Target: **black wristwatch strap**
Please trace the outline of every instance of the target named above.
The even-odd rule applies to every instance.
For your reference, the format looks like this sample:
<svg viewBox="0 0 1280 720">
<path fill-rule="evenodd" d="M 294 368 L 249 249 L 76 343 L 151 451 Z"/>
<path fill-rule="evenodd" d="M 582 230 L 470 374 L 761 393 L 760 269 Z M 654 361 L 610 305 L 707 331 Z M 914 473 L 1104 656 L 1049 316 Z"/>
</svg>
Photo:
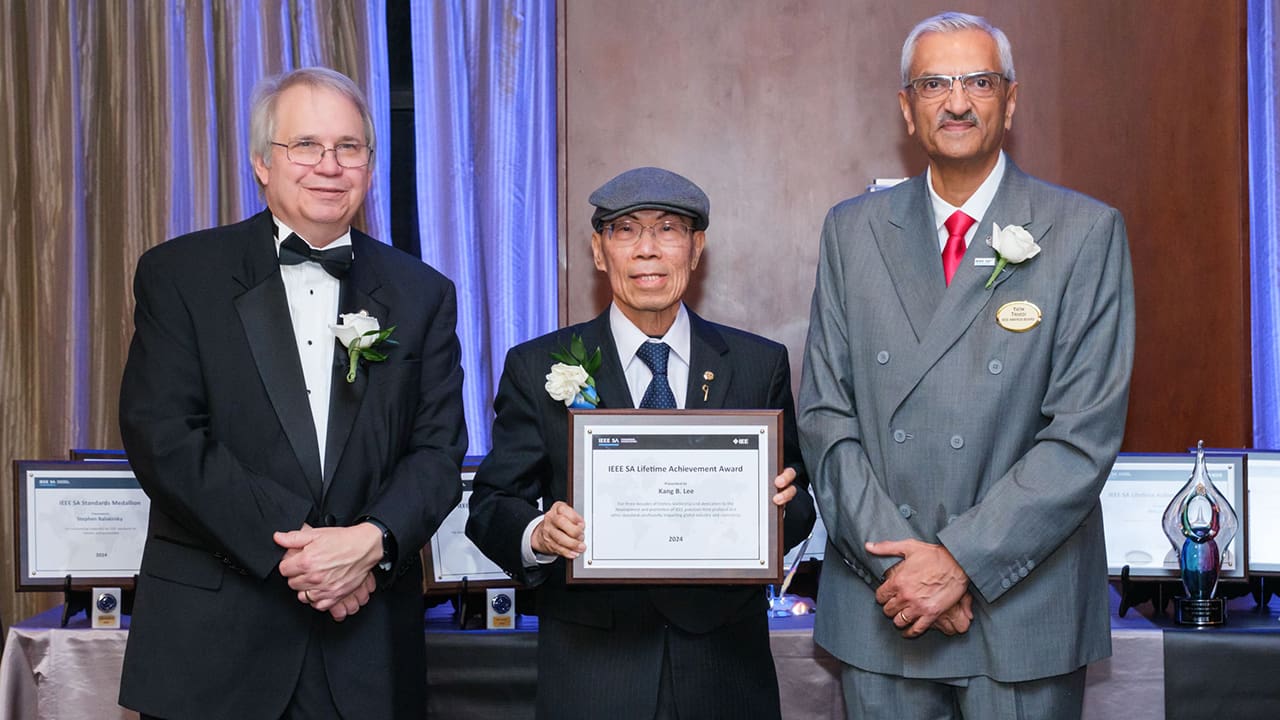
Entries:
<svg viewBox="0 0 1280 720">
<path fill-rule="evenodd" d="M 383 554 L 380 562 L 377 567 L 384 571 L 390 571 L 394 565 L 397 557 L 397 545 L 395 537 L 388 527 L 382 521 L 370 516 L 363 516 L 360 521 L 372 524 L 380 530 L 382 534 L 382 548 Z"/>
</svg>

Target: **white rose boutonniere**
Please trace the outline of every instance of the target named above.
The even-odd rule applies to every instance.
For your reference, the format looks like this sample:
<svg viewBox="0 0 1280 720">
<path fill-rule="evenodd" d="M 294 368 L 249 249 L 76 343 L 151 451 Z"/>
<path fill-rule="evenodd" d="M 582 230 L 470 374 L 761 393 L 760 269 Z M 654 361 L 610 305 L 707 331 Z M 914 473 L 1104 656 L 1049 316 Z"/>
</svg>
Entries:
<svg viewBox="0 0 1280 720">
<path fill-rule="evenodd" d="M 1042 250 L 1029 233 L 1022 227 L 1014 225 L 1007 226 L 1002 229 L 999 225 L 993 223 L 993 231 L 992 238 L 988 240 L 988 244 L 996 251 L 998 261 L 984 288 L 988 290 L 1008 263 L 1019 264 L 1037 255 Z"/>
<path fill-rule="evenodd" d="M 550 371 L 546 376 L 545 389 L 552 398 L 565 403 L 569 407 L 578 393 L 584 388 L 589 386 L 588 381 L 590 377 L 584 368 L 579 365 L 570 365 L 563 363 L 556 363 L 551 366 Z"/>
<path fill-rule="evenodd" d="M 587 355 L 584 344 L 579 336 L 572 336 L 570 348 L 551 353 L 552 358 L 559 361 L 552 365 L 546 377 L 545 389 L 553 399 L 563 403 L 570 408 L 589 409 L 597 407 L 599 400 L 593 376 L 599 368 L 602 361 L 601 350 L 597 347 L 592 356 Z"/>
<path fill-rule="evenodd" d="M 398 345 L 397 341 L 390 339 L 390 334 L 395 331 L 395 326 L 380 330 L 380 324 L 377 318 L 370 316 L 364 309 L 356 313 L 345 313 L 340 315 L 339 324 L 331 324 L 330 327 L 336 338 L 348 349 L 349 367 L 346 379 L 349 384 L 355 381 L 359 361 L 362 359 L 368 362 L 382 362 L 388 357 L 384 351 L 388 346 Z"/>
</svg>

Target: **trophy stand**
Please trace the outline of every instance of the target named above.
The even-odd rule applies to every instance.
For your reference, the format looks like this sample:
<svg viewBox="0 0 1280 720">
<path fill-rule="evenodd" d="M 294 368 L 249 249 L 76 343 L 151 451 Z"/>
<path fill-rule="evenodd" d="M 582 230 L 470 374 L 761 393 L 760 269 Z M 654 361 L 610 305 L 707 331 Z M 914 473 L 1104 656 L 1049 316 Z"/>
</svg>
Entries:
<svg viewBox="0 0 1280 720">
<path fill-rule="evenodd" d="M 1178 624 L 1200 626 L 1213 626 L 1225 624 L 1227 618 L 1226 605 L 1226 600 L 1220 597 L 1204 598 L 1196 598 L 1181 596 L 1174 598 L 1175 620 Z"/>
</svg>

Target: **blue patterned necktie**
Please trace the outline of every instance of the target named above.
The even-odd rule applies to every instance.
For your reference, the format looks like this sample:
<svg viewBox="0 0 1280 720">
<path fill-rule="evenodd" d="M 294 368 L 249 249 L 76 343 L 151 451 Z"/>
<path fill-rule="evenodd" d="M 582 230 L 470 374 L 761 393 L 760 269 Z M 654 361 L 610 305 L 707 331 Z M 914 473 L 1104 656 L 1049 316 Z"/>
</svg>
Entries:
<svg viewBox="0 0 1280 720">
<path fill-rule="evenodd" d="M 677 409 L 677 404 L 667 378 L 668 359 L 670 348 L 666 343 L 644 342 L 635 354 L 649 367 L 654 376 L 649 384 L 639 407 L 653 409 Z"/>
</svg>

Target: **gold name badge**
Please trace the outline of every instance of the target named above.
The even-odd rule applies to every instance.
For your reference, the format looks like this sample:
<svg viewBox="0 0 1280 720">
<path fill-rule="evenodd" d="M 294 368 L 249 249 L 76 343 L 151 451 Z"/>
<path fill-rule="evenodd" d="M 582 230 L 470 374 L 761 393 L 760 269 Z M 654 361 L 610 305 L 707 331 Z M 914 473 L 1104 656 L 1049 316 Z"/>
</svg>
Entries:
<svg viewBox="0 0 1280 720">
<path fill-rule="evenodd" d="M 1004 304 L 996 312 L 996 321 L 1002 328 L 1014 332 L 1025 332 L 1037 326 L 1042 321 L 1042 312 L 1036 305 L 1028 301 L 1015 301 Z"/>
</svg>

